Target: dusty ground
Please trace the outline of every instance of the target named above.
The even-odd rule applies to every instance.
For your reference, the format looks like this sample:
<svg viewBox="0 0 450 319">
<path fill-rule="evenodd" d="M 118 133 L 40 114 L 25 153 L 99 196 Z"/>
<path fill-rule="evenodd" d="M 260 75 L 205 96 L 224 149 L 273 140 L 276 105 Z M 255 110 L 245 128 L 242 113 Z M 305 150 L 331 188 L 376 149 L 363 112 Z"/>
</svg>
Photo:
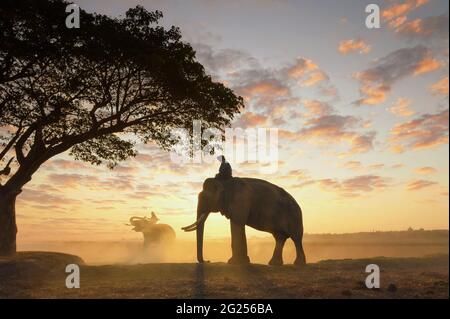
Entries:
<svg viewBox="0 0 450 319">
<path fill-rule="evenodd" d="M 69 263 L 83 264 L 77 256 L 52 253 L 22 252 L 13 259 L 0 259 L 0 298 L 449 298 L 448 268 L 448 255 L 442 255 L 418 258 L 378 258 L 351 260 L 329 260 L 311 264 L 299 269 L 291 265 L 280 267 L 272 267 L 264 265 L 233 266 L 222 263 L 210 263 L 202 265 L 191 263 L 168 263 L 154 264 L 97 266 L 81 265 L 81 289 L 66 289 L 65 284 L 65 266 Z M 381 289 L 368 290 L 363 283 L 367 275 L 364 271 L 366 266 L 372 263 L 379 265 L 381 270 Z"/>
</svg>

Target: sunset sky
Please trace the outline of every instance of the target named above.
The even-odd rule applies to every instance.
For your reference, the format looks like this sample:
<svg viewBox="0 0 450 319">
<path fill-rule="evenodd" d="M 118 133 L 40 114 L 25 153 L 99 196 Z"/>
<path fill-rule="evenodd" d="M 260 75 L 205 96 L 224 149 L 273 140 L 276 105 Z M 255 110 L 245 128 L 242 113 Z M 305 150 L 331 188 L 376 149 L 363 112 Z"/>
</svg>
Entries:
<svg viewBox="0 0 450 319">
<path fill-rule="evenodd" d="M 178 25 L 183 36 L 196 50 L 198 59 L 215 80 L 224 83 L 245 99 L 246 107 L 232 127 L 253 128 L 277 128 L 279 139 L 278 170 L 272 174 L 261 174 L 258 164 L 233 164 L 234 175 L 262 178 L 283 187 L 294 196 L 302 208 L 306 233 L 336 233 L 381 230 L 404 230 L 408 228 L 447 229 L 449 220 L 448 77 L 449 71 L 448 28 L 448 0 L 313 1 L 287 0 L 204 0 L 182 1 L 78 0 L 82 9 L 114 16 L 123 15 L 128 8 L 139 4 L 150 10 L 162 10 L 164 17 L 161 22 L 165 26 Z M 113 170 L 74 161 L 66 153 L 51 160 L 40 169 L 17 200 L 18 242 L 49 240 L 105 240 L 138 239 L 141 235 L 133 232 L 125 224 L 131 216 L 149 214 L 153 210 L 163 222 L 173 226 L 179 238 L 194 239 L 196 233 L 183 233 L 179 228 L 195 221 L 196 198 L 204 179 L 215 174 L 220 164 L 177 164 L 170 161 L 170 155 L 151 144 L 138 146 L 139 156 L 122 163 Z M 229 224 L 221 214 L 213 214 L 206 224 L 206 236 L 211 237 L 229 237 Z M 381 8 L 381 29 L 365 28 L 365 6 L 376 2 Z M 247 236 L 270 236 L 250 229 Z"/>
</svg>

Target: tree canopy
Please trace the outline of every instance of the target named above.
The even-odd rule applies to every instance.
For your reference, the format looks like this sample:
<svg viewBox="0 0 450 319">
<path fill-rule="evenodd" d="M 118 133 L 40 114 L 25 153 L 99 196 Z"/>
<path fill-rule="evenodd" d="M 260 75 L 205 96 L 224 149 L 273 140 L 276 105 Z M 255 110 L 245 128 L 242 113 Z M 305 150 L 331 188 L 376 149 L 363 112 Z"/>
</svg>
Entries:
<svg viewBox="0 0 450 319">
<path fill-rule="evenodd" d="M 89 14 L 81 10 L 81 27 L 77 29 L 67 29 L 64 23 L 66 15 L 64 1 L 26 1 L 9 1 L 2 2 L 0 27 L 2 31 L 0 42 L 0 122 L 4 147 L 1 153 L 2 160 L 13 149 L 19 165 L 31 160 L 36 151 L 39 163 L 68 149 L 75 158 L 97 164 L 105 160 L 112 164 L 133 154 L 133 143 L 115 133 L 133 133 L 144 142 L 154 140 L 165 149 L 170 146 L 169 134 L 172 127 L 189 127 L 194 119 L 203 120 L 206 126 L 220 128 L 228 124 L 243 105 L 242 99 L 222 84 L 213 82 L 200 63 L 195 60 L 195 52 L 189 44 L 181 41 L 180 29 L 173 27 L 167 30 L 157 24 L 163 13 L 156 11 L 151 13 L 140 7 L 128 10 L 124 18 L 112 18 L 97 14 Z"/>
</svg>

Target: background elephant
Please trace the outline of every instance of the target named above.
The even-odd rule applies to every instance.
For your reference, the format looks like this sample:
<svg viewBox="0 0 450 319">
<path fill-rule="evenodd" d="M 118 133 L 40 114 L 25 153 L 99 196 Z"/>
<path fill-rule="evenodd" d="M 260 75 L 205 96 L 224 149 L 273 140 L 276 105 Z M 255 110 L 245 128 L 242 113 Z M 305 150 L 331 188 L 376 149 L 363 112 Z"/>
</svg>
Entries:
<svg viewBox="0 0 450 319">
<path fill-rule="evenodd" d="M 294 264 L 299 265 L 305 264 L 306 260 L 302 245 L 303 229 L 302 212 L 300 207 L 292 196 L 282 188 L 261 179 L 234 177 L 225 181 L 213 178 L 206 179 L 203 184 L 203 190 L 198 194 L 197 220 L 194 224 L 181 228 L 186 231 L 197 230 L 197 258 L 199 262 L 203 263 L 203 244 L 204 224 L 210 212 L 220 212 L 230 220 L 232 248 L 232 256 L 228 263 L 249 263 L 245 231 L 245 224 L 258 230 L 269 232 L 274 236 L 276 243 L 273 256 L 269 263 L 271 265 L 283 265 L 282 252 L 286 239 L 290 238 L 294 241 L 297 255 Z"/>
<path fill-rule="evenodd" d="M 134 226 L 133 230 L 137 232 L 142 232 L 144 237 L 144 247 L 147 247 L 151 244 L 157 244 L 161 243 L 170 242 L 175 239 L 175 232 L 171 226 L 166 224 L 158 224 L 158 219 L 152 211 L 152 218 L 134 216 L 130 218 L 130 224 L 125 225 Z"/>
</svg>

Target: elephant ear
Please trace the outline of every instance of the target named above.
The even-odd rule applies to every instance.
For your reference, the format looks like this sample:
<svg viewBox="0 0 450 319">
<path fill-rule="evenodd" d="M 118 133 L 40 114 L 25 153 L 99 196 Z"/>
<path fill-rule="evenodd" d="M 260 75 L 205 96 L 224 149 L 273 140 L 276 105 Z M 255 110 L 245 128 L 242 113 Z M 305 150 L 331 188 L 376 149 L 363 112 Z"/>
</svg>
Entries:
<svg viewBox="0 0 450 319">
<path fill-rule="evenodd" d="M 231 220 L 235 223 L 239 225 L 246 225 L 249 214 L 251 201 L 251 193 L 249 185 L 239 178 L 233 177 L 232 179 L 223 182 L 224 189 L 221 193 L 221 200 L 225 207 L 223 213 L 227 218 Z"/>
</svg>

